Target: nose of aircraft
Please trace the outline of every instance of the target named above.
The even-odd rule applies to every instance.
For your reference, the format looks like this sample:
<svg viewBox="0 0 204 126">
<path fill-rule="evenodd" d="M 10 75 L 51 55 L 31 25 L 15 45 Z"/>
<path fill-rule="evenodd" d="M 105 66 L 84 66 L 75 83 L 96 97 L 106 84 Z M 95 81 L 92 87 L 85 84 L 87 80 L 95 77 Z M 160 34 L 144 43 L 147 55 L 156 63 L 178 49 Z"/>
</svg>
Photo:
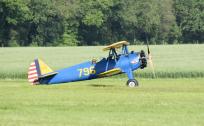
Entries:
<svg viewBox="0 0 204 126">
<path fill-rule="evenodd" d="M 140 56 L 140 60 L 141 64 L 140 68 L 142 69 L 146 67 L 147 67 L 147 59 L 144 51 L 142 50 L 141 49 Z"/>
</svg>

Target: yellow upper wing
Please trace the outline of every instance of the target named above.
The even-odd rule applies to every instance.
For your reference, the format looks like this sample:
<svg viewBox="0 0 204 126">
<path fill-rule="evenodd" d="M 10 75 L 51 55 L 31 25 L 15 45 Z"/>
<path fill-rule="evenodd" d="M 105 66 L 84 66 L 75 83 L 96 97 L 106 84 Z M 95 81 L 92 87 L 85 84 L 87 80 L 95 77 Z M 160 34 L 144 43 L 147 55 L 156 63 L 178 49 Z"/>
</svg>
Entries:
<svg viewBox="0 0 204 126">
<path fill-rule="evenodd" d="M 119 48 L 123 46 L 124 45 L 128 45 L 130 44 L 126 41 L 119 41 L 121 42 L 114 43 L 104 48 L 103 47 L 103 51 L 110 50 L 112 48 Z"/>
</svg>

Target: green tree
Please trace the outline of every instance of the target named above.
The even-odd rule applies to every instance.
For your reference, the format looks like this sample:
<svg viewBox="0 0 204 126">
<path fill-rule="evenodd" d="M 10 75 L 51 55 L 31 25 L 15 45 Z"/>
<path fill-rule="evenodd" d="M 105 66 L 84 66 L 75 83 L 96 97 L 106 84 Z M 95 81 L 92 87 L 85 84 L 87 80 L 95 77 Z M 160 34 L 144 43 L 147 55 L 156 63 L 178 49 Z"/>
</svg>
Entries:
<svg viewBox="0 0 204 126">
<path fill-rule="evenodd" d="M 37 43 L 38 46 L 53 46 L 55 41 L 58 41 L 63 38 L 62 37 L 64 32 L 64 18 L 51 0 L 31 0 L 29 4 L 29 7 L 32 13 L 33 17 L 32 21 L 29 24 L 30 29 L 29 30 L 29 40 L 28 44 Z"/>
<path fill-rule="evenodd" d="M 161 43 L 168 43 L 172 44 L 174 43 L 178 43 L 179 39 L 180 41 L 181 33 L 180 28 L 178 27 L 176 22 L 176 18 L 174 14 L 174 10 L 173 6 L 174 2 L 173 0 L 165 0 L 160 2 L 160 9 L 161 19 L 159 36 L 158 41 Z"/>
<path fill-rule="evenodd" d="M 141 41 L 149 41 L 149 40 L 153 42 L 157 37 L 158 35 L 160 22 L 159 5 L 157 0 L 135 0 L 127 1 L 124 0 L 121 6 L 119 6 L 123 8 L 119 10 L 119 14 L 123 22 L 122 23 L 122 27 L 126 28 L 124 30 L 128 39 L 128 40 L 133 42 L 138 40 Z"/>
<path fill-rule="evenodd" d="M 184 42 L 186 42 L 190 43 L 194 41 L 195 42 L 200 42 L 198 43 L 204 42 L 204 1 L 202 0 L 175 0 L 175 5 L 174 3 L 175 8 L 175 12 L 176 18 L 178 25 L 181 29 L 182 33 L 182 38 Z"/>
<path fill-rule="evenodd" d="M 110 10 L 111 5 L 112 7 L 113 1 L 111 0 L 80 0 L 80 5 L 81 9 L 77 12 L 77 19 L 79 19 L 79 23 L 78 32 L 79 40 L 81 41 L 81 45 L 95 45 L 102 41 L 100 37 L 100 30 L 104 28 L 103 27 L 105 23 L 106 20 L 107 22 L 107 15 Z"/>
<path fill-rule="evenodd" d="M 32 18 L 29 9 L 25 3 L 21 0 L 1 0 L 0 3 L 0 25 L 0 42 L 1 46 L 15 46 L 19 45 L 19 36 L 20 36 L 18 32 L 18 26 L 23 24 L 24 22 L 28 21 Z"/>
</svg>

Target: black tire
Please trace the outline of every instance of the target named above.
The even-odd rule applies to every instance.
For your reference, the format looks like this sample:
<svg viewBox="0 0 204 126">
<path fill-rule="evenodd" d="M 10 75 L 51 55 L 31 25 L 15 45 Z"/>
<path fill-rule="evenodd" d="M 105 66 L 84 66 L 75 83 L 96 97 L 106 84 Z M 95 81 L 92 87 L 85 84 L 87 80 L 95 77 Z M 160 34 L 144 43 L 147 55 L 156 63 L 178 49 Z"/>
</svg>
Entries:
<svg viewBox="0 0 204 126">
<path fill-rule="evenodd" d="M 139 86 L 139 85 L 138 81 L 134 79 L 131 79 L 127 81 L 127 86 L 133 88 L 131 87 L 135 87 Z"/>
</svg>

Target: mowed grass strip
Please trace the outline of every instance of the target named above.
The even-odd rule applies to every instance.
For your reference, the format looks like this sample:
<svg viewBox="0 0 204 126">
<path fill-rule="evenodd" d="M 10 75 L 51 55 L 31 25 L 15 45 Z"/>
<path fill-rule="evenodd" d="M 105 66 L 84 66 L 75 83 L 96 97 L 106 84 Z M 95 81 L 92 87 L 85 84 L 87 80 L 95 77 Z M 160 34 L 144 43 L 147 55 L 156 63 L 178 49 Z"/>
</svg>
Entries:
<svg viewBox="0 0 204 126">
<path fill-rule="evenodd" d="M 93 57 L 99 59 L 103 57 L 107 57 L 108 53 L 103 51 L 102 52 L 103 46 L 88 46 L 84 47 L 30 47 L 8 48 L 0 48 L 0 79 L 10 78 L 14 79 L 19 78 L 27 78 L 27 71 L 30 63 L 36 58 L 40 58 L 46 62 L 49 66 L 55 70 L 63 68 L 77 64 L 86 61 L 91 61 Z M 153 57 L 154 64 L 157 77 L 162 78 L 187 78 L 204 77 L 204 44 L 198 45 L 194 45 L 190 44 L 188 45 L 151 45 L 150 47 Z M 139 70 L 135 72 L 136 77 L 141 77 L 152 78 L 151 68 L 147 68 L 143 70 Z M 146 46 L 140 46 L 129 46 L 131 50 L 138 51 L 142 50 L 142 49 L 146 51 Z"/>
<path fill-rule="evenodd" d="M 165 126 L 204 126 L 204 88 L 203 84 L 204 80 L 203 78 L 191 79 L 139 79 L 140 85 L 138 88 L 127 88 L 125 85 L 127 79 L 122 79 L 108 78 L 106 79 L 102 79 L 69 83 L 58 85 L 52 85 L 48 86 L 42 85 L 36 86 L 32 86 L 27 82 L 23 80 L 19 80 L 15 81 L 11 80 L 0 80 L 0 125 L 14 125 L 18 126 L 23 125 L 34 125 L 53 126 L 70 125 L 77 126 L 81 125 L 86 126 L 115 126 L 122 125 L 133 126 L 137 125 L 142 126 L 156 126 L 160 125 Z"/>
</svg>

